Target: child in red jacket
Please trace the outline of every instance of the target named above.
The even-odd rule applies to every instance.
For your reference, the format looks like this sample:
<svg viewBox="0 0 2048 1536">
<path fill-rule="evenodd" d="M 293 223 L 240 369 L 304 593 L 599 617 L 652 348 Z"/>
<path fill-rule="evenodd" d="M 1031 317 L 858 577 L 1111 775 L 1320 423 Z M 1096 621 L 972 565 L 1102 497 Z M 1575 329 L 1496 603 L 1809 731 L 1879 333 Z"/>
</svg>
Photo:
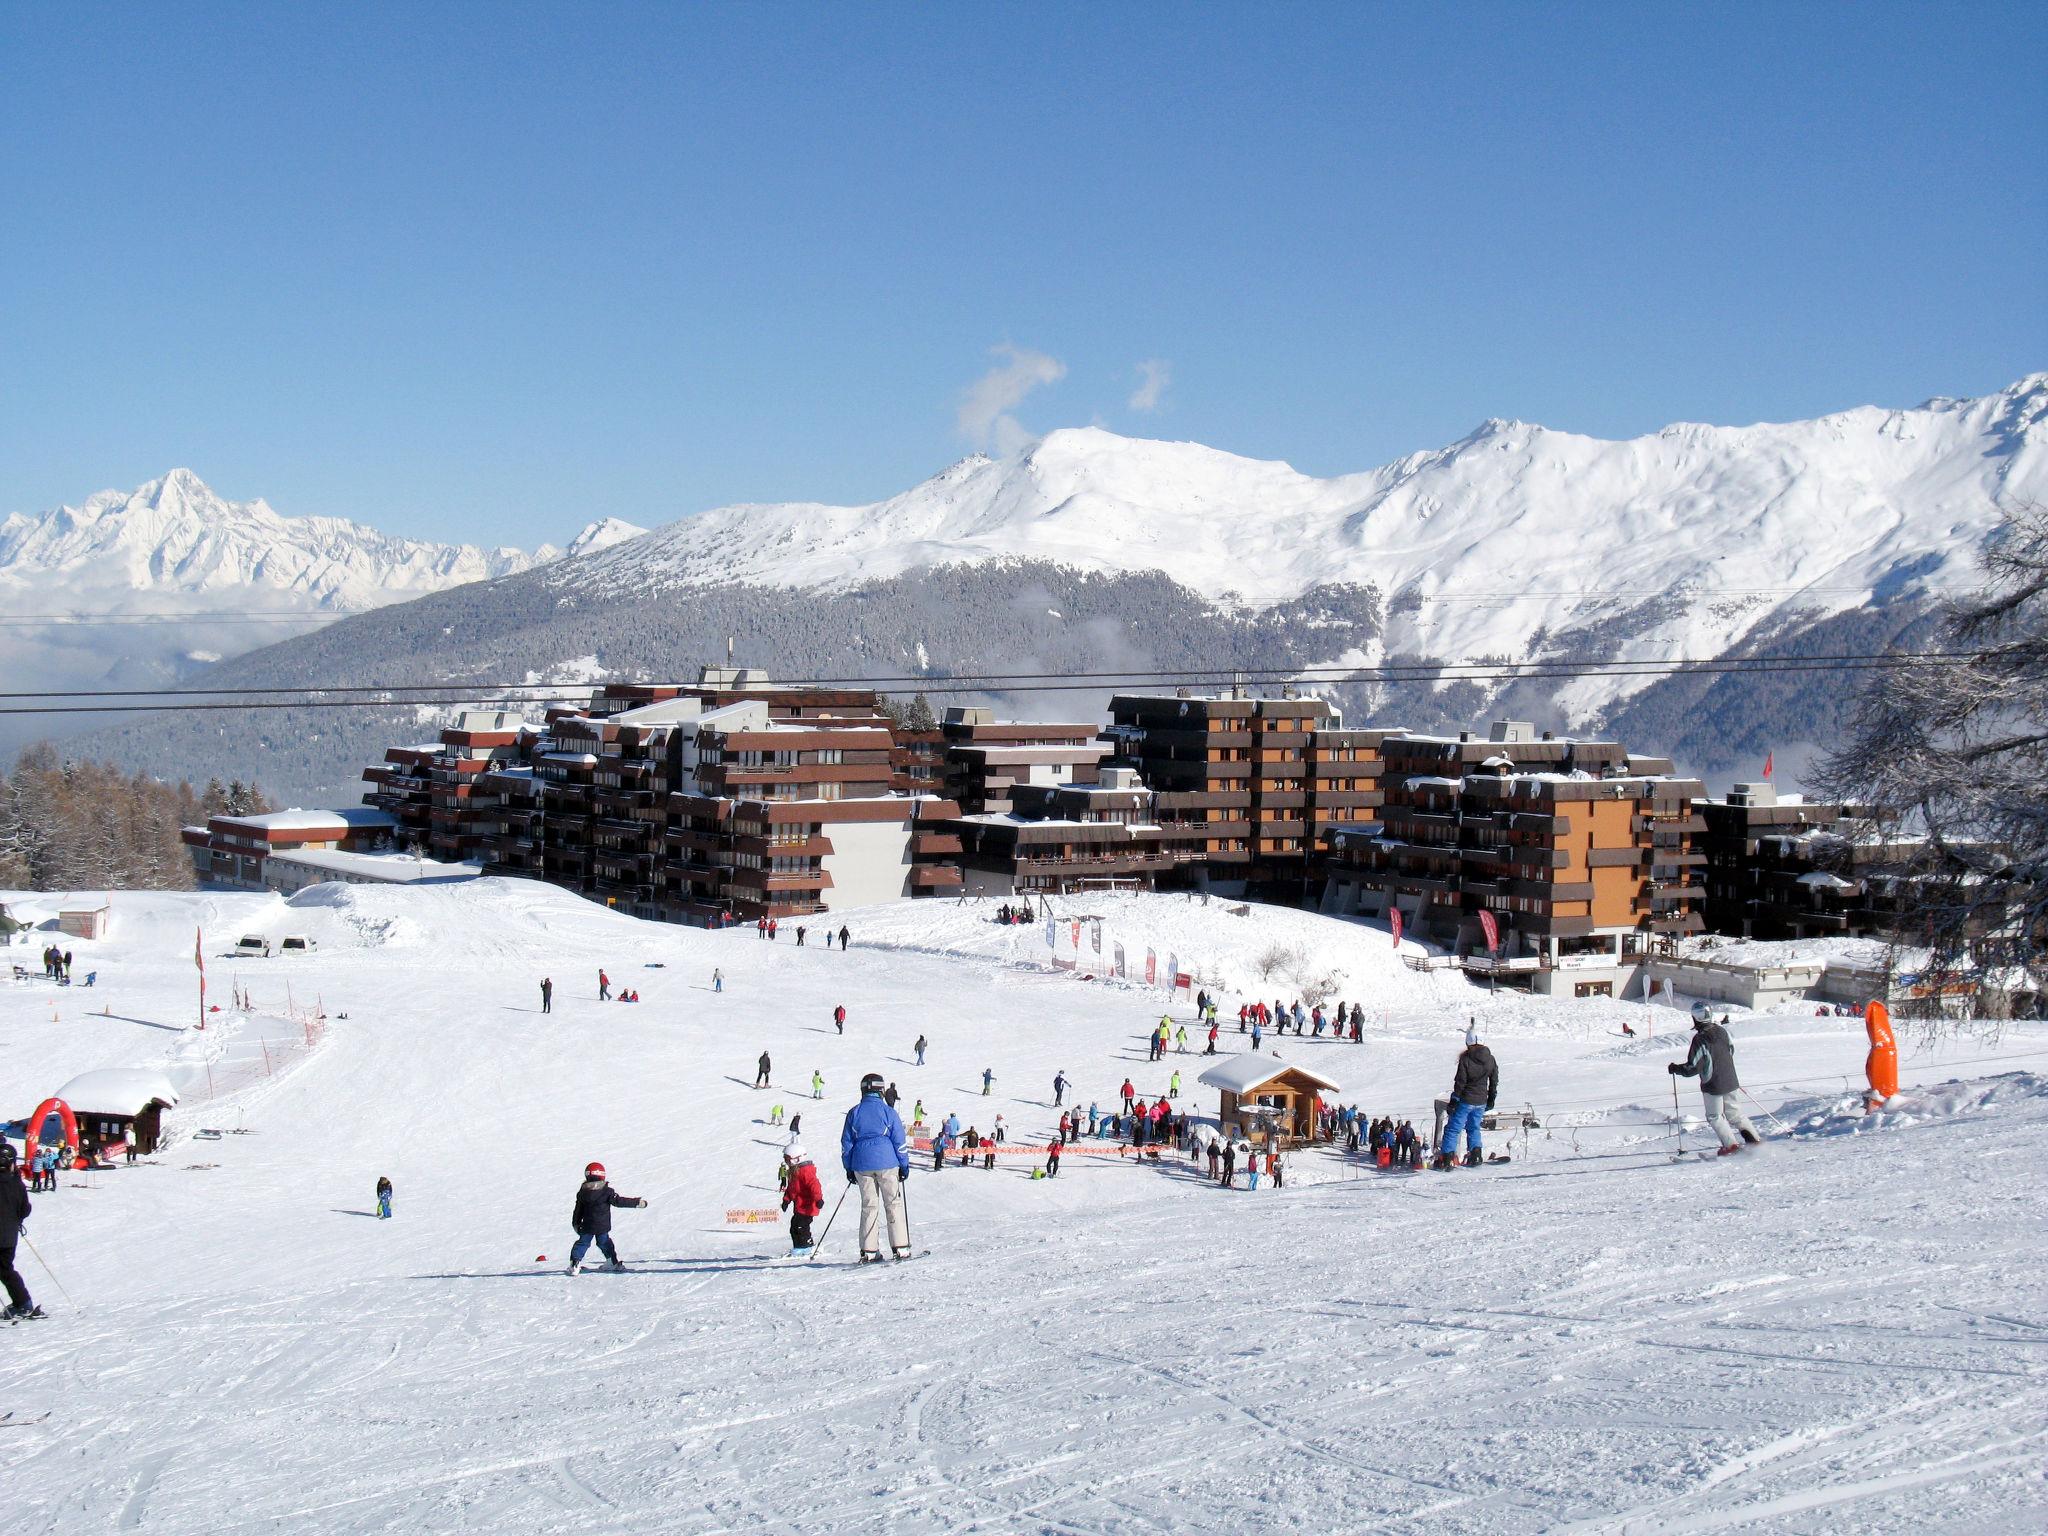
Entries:
<svg viewBox="0 0 2048 1536">
<path fill-rule="evenodd" d="M 822 1211 L 824 1205 L 822 1186 L 815 1166 L 799 1144 L 792 1143 L 783 1153 L 787 1173 L 781 1204 L 783 1210 L 795 1209 L 789 1225 L 793 1256 L 807 1256 L 813 1247 L 812 1224 L 814 1217 Z"/>
</svg>

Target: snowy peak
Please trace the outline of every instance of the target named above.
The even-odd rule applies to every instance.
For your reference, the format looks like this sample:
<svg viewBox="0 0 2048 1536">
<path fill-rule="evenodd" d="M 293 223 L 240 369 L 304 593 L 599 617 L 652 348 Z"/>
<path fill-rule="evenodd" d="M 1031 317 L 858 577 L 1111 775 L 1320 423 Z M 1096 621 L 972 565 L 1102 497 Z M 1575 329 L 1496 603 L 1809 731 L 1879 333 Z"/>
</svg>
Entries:
<svg viewBox="0 0 2048 1536">
<path fill-rule="evenodd" d="M 615 517 L 607 517 L 587 524 L 570 542 L 563 552 L 564 556 L 572 557 L 602 550 L 638 537 L 648 530 Z"/>
<path fill-rule="evenodd" d="M 487 549 L 394 537 L 344 519 L 324 517 L 285 518 L 262 500 L 236 501 L 219 496 L 189 469 L 179 468 L 127 492 L 110 490 L 33 517 L 16 514 L 0 523 L 0 583 L 58 585 L 76 605 L 95 606 L 131 599 L 261 593 L 274 605 L 338 612 L 358 611 L 456 585 L 526 570 L 541 558 L 516 549 Z"/>
</svg>

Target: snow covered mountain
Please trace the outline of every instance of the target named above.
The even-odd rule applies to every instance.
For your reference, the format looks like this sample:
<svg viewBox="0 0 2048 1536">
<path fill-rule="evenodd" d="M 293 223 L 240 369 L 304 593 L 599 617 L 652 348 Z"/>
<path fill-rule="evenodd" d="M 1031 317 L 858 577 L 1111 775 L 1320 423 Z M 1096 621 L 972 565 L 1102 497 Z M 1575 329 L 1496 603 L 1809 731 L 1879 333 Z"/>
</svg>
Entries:
<svg viewBox="0 0 2048 1536">
<path fill-rule="evenodd" d="M 690 676 L 735 636 L 746 661 L 786 676 L 930 677 L 935 694 L 949 674 L 1241 668 L 1285 673 L 1386 659 L 1654 658 L 1866 651 L 1922 633 L 1936 596 L 1971 580 L 1977 553 L 2003 505 L 2048 500 L 2048 374 L 1976 400 L 1934 400 L 1912 410 L 1858 409 L 1808 422 L 1736 428 L 1681 426 L 1620 443 L 1494 420 L 1452 446 L 1329 480 L 1191 444 L 1134 441 L 1096 430 L 1057 431 L 1010 458 L 970 458 L 903 494 L 862 508 L 810 504 L 726 507 L 640 534 L 600 527 L 579 550 L 551 563 L 350 617 L 269 647 L 193 680 L 287 687 L 348 681 L 387 684 Z M 1317 686 L 1353 719 L 1425 729 L 1470 725 L 1506 711 L 1549 727 L 1607 732 L 1720 780 L 1753 772 L 1767 750 L 1793 784 L 1807 744 L 1826 742 L 1854 700 L 1853 679 L 1816 672 L 1617 677 L 1558 682 Z M 158 717 L 98 733 L 89 747 L 166 776 L 208 775 L 229 739 L 263 782 L 307 803 L 358 796 L 360 766 L 423 728 L 411 711 L 268 715 L 258 735 L 226 731 L 222 718 Z M 1105 698 L 1065 691 L 994 697 L 997 707 L 1024 717 L 1095 718 Z"/>
<path fill-rule="evenodd" d="M 536 551 L 445 544 L 393 536 L 343 518 L 282 516 L 262 500 L 234 501 L 219 496 L 188 469 L 176 469 L 131 491 L 103 491 L 74 506 L 0 519 L 0 601 L 14 620 L 0 634 L 0 666 L 43 687 L 147 686 L 175 680 L 200 668 L 339 618 L 460 585 L 510 575 L 563 556 L 547 544 Z M 643 531 L 614 517 L 591 523 L 567 546 L 570 553 L 592 553 Z M 0 747 L 39 727 L 34 718 L 19 718 L 0 735 Z"/>
<path fill-rule="evenodd" d="M 2001 504 L 2048 499 L 2048 372 L 1981 399 L 1933 399 L 1914 409 L 1857 408 L 1810 421 L 1729 428 L 1680 423 L 1629 442 L 1604 441 L 1514 421 L 1491 420 L 1457 443 L 1366 472 L 1323 479 L 1194 444 L 1131 440 L 1095 428 L 1056 431 L 1011 458 L 972 457 L 902 494 L 868 506 L 738 505 L 695 516 L 549 572 L 548 583 L 563 592 L 663 592 L 742 584 L 833 593 L 932 566 L 1018 560 L 1093 572 L 1160 571 L 1215 602 L 1265 609 L 1331 585 L 1373 586 L 1388 603 L 1383 651 L 1450 659 L 1578 653 L 1587 630 L 1629 615 L 1623 656 L 1720 655 L 1770 624 L 1813 619 L 1965 582 Z M 1564 703 L 1578 715 L 1612 702 L 1623 684 L 1580 685 Z"/>
<path fill-rule="evenodd" d="M 545 546 L 539 552 L 445 544 L 395 537 L 341 518 L 281 516 L 263 500 L 231 501 L 217 495 L 189 469 L 176 469 L 131 491 L 101 491 L 77 507 L 63 506 L 36 516 L 13 514 L 0 523 L 0 583 L 61 593 L 60 607 L 139 611 L 141 598 L 206 596 L 210 601 L 259 593 L 282 609 L 300 606 L 338 612 L 358 611 L 455 585 L 521 571 L 560 553 Z"/>
</svg>

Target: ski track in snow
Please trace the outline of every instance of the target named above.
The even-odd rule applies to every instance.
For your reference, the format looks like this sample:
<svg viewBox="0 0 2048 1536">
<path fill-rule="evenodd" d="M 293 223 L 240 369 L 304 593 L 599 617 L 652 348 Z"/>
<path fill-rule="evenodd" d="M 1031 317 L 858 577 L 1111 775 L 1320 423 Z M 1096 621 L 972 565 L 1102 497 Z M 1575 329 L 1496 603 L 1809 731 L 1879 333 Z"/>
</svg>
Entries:
<svg viewBox="0 0 2048 1536">
<path fill-rule="evenodd" d="M 1137 1047 L 1164 994 L 1047 975 L 1042 929 L 999 930 L 979 907 L 921 903 L 850 914 L 851 954 L 636 924 L 543 887 L 491 882 L 457 891 L 117 898 L 115 935 L 90 947 L 98 989 L 0 988 L 7 1113 L 85 1067 L 160 1062 L 190 1001 L 192 921 L 205 910 L 211 949 L 250 929 L 315 932 L 317 957 L 230 966 L 268 1009 L 288 977 L 338 1014 L 310 1061 L 235 1098 L 252 1135 L 194 1143 L 38 1198 L 29 1233 L 76 1303 L 21 1257 L 50 1321 L 0 1331 L 0 1402 L 52 1416 L 0 1435 L 10 1530 L 167 1532 L 1232 1531 L 1603 1532 L 2037 1530 L 2048 1495 L 2048 1222 L 2037 1194 L 2048 1134 L 2048 1029 L 1914 1055 L 1907 1094 L 1880 1117 L 1847 1116 L 1825 1080 L 1858 1072 L 1865 1045 L 1855 1020 L 1737 1015 L 1745 1079 L 1820 1084 L 1756 1093 L 1792 1130 L 1756 1155 L 1672 1164 L 1666 1076 L 1685 1029 L 1676 1010 L 1492 996 L 1403 967 L 1376 927 L 1168 898 L 1090 900 L 1128 945 L 1170 947 L 1263 996 L 1294 989 L 1255 975 L 1274 943 L 1303 944 L 1378 1016 L 1365 1046 L 1285 1038 L 1282 1053 L 1344 1076 L 1366 1108 L 1425 1117 L 1473 1013 L 1503 1062 L 1503 1104 L 1609 1102 L 1590 1125 L 1518 1142 L 1506 1169 L 1382 1175 L 1321 1152 L 1298 1158 L 1285 1192 L 1220 1193 L 1180 1163 L 1072 1157 L 1057 1181 L 1029 1181 L 1021 1164 L 917 1174 L 908 1185 L 915 1242 L 933 1257 L 902 1269 L 851 1267 L 858 1199 L 847 1201 L 818 1264 L 781 1264 L 782 1228 L 722 1228 L 727 1206 L 773 1204 L 771 1103 L 816 1116 L 804 1133 L 836 1202 L 836 1125 L 859 1070 L 882 1069 L 935 1115 L 1008 1116 L 1014 1142 L 1046 1139 L 1053 1071 L 1104 1104 L 1124 1072 L 1155 1092 L 1174 1066 L 1203 1104 L 1195 1053 L 1154 1069 Z M 620 1212 L 615 1232 L 634 1273 L 562 1275 L 575 1173 L 594 1154 L 651 1209 Z M 826 1073 L 827 1100 L 742 1087 L 765 1046 L 782 1081 Z M 647 996 L 636 1008 L 591 1001 L 596 966 Z M 398 1184 L 394 1222 L 362 1219 L 379 1171 Z M 534 1012 L 541 973 L 557 980 L 555 1015 Z M 908 1064 L 920 1028 L 932 1038 L 931 1066 Z M 1615 1043 L 1624 1016 L 1658 1037 Z"/>
</svg>

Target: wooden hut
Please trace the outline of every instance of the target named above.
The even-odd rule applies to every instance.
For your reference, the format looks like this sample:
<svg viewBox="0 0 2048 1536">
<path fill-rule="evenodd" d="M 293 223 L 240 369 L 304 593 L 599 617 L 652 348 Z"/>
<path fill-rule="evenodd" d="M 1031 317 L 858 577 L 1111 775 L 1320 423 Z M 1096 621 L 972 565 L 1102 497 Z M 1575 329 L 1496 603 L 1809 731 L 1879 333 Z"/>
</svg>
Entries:
<svg viewBox="0 0 2048 1536">
<path fill-rule="evenodd" d="M 105 1147 L 110 1155 L 115 1154 L 131 1125 L 135 1130 L 138 1152 L 152 1153 L 161 1141 L 161 1112 L 176 1105 L 178 1094 L 161 1071 L 137 1068 L 91 1070 L 70 1080 L 55 1096 L 72 1110 L 82 1142 Z"/>
<path fill-rule="evenodd" d="M 110 903 L 104 899 L 80 901 L 60 908 L 57 927 L 61 933 L 74 938 L 98 940 L 106 937 L 110 916 Z"/>
<path fill-rule="evenodd" d="M 1284 1142 L 1297 1143 L 1313 1139 L 1317 1102 L 1331 1103 L 1341 1091 L 1341 1084 L 1324 1074 L 1270 1055 L 1247 1052 L 1228 1057 L 1203 1072 L 1197 1081 L 1220 1091 L 1219 1121 L 1228 1135 L 1248 1133 L 1255 1123 L 1270 1120 L 1277 1137 Z M 1251 1108 L 1277 1112 L 1271 1115 L 1244 1113 Z"/>
</svg>

